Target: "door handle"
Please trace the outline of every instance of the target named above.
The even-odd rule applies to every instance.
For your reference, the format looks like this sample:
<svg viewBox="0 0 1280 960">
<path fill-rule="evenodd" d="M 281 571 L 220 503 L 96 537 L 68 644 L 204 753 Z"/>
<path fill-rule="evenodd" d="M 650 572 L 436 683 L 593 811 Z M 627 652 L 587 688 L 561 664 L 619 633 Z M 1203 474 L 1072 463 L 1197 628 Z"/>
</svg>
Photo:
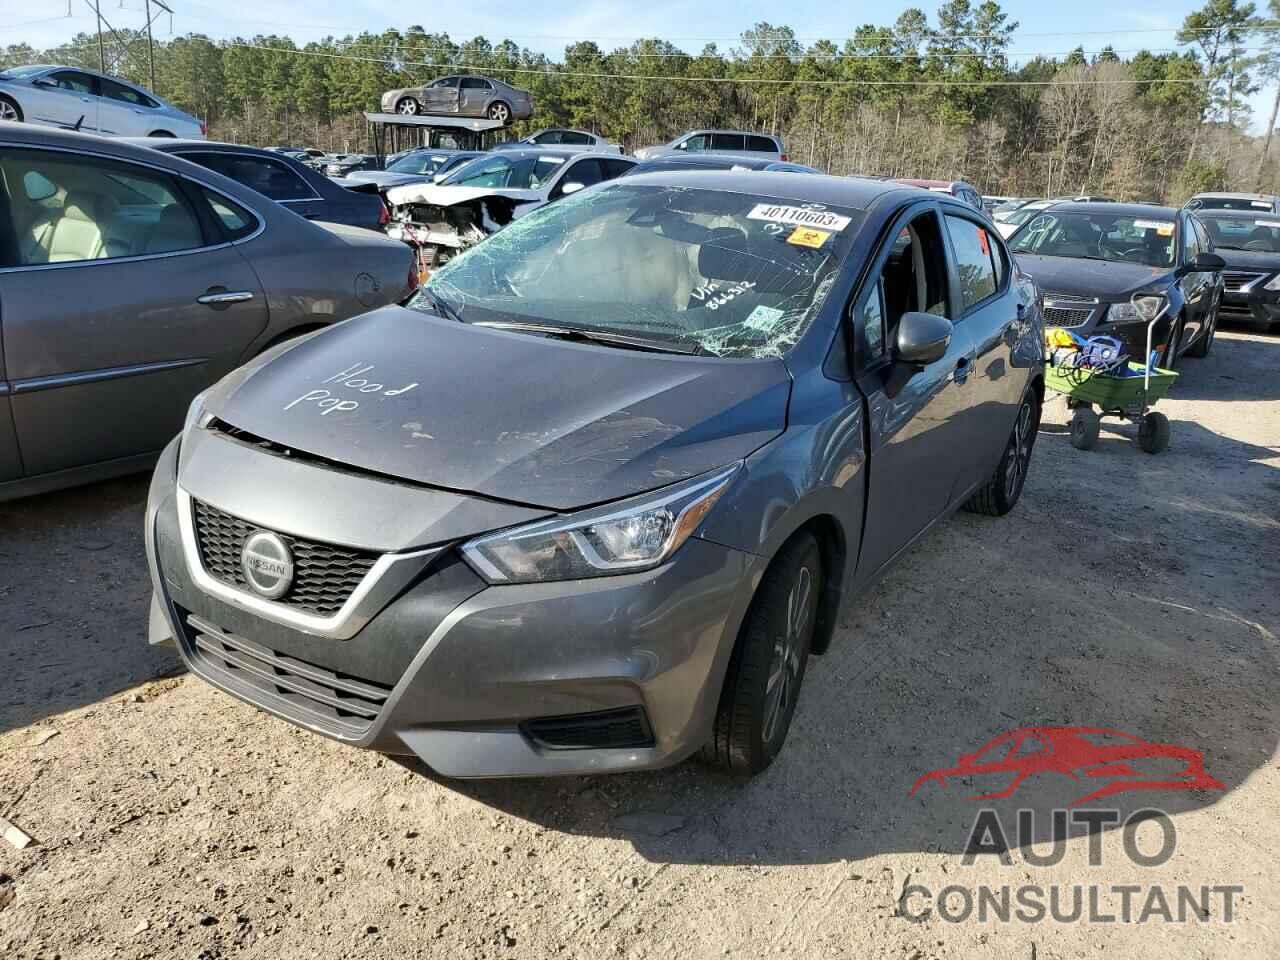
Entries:
<svg viewBox="0 0 1280 960">
<path fill-rule="evenodd" d="M 215 305 L 228 304 L 249 301 L 254 299 L 254 293 L 250 291 L 240 291 L 236 292 L 224 291 L 222 292 L 210 292 L 198 297 L 196 302 L 203 305 Z"/>
<path fill-rule="evenodd" d="M 970 372 L 971 364 L 968 357 L 961 357 L 957 363 L 953 375 L 954 383 L 961 384 L 965 383 Z"/>
</svg>

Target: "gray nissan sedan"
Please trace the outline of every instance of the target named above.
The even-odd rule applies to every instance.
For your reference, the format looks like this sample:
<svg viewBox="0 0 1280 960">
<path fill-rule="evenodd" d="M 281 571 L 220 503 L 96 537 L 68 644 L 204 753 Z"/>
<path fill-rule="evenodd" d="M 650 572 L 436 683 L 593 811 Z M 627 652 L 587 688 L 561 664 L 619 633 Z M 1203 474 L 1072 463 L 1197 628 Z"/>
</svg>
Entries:
<svg viewBox="0 0 1280 960">
<path fill-rule="evenodd" d="M 933 525 L 961 506 L 996 517 L 1014 508 L 1027 475 L 1042 399 L 1042 329 L 1037 294 L 986 217 L 954 199 L 880 181 L 695 170 L 634 176 L 589 188 L 523 217 L 438 271 L 407 306 L 384 308 L 268 352 L 228 376 L 192 404 L 183 433 L 164 451 L 151 487 L 145 529 L 154 589 L 151 642 L 175 642 L 191 671 L 223 690 L 297 724 L 355 746 L 417 756 L 441 775 L 472 777 L 607 772 L 662 767 L 697 753 L 734 772 L 758 773 L 776 757 L 790 728 L 809 656 L 827 650 L 843 610 Z"/>
</svg>

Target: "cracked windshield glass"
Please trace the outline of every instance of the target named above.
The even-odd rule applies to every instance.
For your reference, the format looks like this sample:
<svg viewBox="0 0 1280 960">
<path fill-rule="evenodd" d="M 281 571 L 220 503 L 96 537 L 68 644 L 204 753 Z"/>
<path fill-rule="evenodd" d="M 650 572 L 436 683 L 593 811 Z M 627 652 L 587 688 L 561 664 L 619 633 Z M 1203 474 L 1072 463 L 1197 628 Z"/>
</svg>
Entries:
<svg viewBox="0 0 1280 960">
<path fill-rule="evenodd" d="M 425 312 L 450 314 L 464 322 L 509 325 L 532 324 L 641 340 L 654 348 L 732 358 L 777 358 L 794 345 L 817 314 L 836 275 L 836 268 L 861 215 L 858 211 L 812 204 L 797 206 L 765 196 L 668 186 L 629 184 L 572 196 L 528 215 L 438 270 L 409 306 Z"/>
</svg>

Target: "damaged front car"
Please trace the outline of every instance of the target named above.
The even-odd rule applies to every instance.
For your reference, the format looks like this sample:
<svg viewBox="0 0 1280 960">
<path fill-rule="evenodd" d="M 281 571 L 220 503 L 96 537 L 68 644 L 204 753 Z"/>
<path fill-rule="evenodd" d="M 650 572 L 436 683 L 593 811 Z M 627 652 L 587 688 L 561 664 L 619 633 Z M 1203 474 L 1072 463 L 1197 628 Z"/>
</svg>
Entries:
<svg viewBox="0 0 1280 960">
<path fill-rule="evenodd" d="M 418 183 L 389 187 L 384 194 L 392 218 L 386 233 L 419 249 L 422 269 L 428 272 L 506 226 L 510 222 L 550 202 L 591 185 L 614 178 L 630 170 L 635 161 L 625 158 L 534 149 L 523 149 L 483 155 L 463 165 L 437 183 Z"/>
<path fill-rule="evenodd" d="M 193 402 L 184 432 L 163 453 L 150 490 L 146 532 L 153 587 L 151 642 L 175 642 L 189 670 L 218 688 L 287 720 L 350 745 L 417 756 L 440 775 L 477 777 L 607 772 L 664 767 L 697 752 L 733 772 L 756 773 L 770 764 L 786 739 L 810 652 L 823 652 L 846 602 L 937 518 L 981 488 L 987 512 L 1006 512 L 1017 499 L 1037 424 L 1032 380 L 1043 368 L 1035 289 L 1010 269 L 965 325 L 925 312 L 892 316 L 898 346 L 856 367 L 850 303 L 929 257 L 900 256 L 896 223 L 913 216 L 908 235 L 944 265 L 903 288 L 947 299 L 946 278 L 959 274 L 941 242 L 942 209 L 976 237 L 989 225 L 956 201 L 874 181 L 703 171 L 635 176 L 578 193 L 529 214 L 441 268 L 407 306 L 385 308 L 267 352 Z M 979 333 L 988 345 L 963 392 L 951 375 Z M 1005 336 L 985 327 L 1002 315 L 1019 326 Z"/>
</svg>

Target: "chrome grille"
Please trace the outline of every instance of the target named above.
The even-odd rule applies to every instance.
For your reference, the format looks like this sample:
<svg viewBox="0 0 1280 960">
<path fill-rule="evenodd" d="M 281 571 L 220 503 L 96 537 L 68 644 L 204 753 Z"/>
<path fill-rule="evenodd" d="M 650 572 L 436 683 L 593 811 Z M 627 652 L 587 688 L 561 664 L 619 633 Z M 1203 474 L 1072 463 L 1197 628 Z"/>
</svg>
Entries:
<svg viewBox="0 0 1280 960">
<path fill-rule="evenodd" d="M 1240 292 L 1245 288 L 1266 275 L 1267 274 L 1256 272 L 1232 271 L 1223 271 L 1224 292 Z"/>
<path fill-rule="evenodd" d="M 339 612 L 380 556 L 373 552 L 311 541 L 278 533 L 288 546 L 293 556 L 294 568 L 293 582 L 281 602 L 320 616 L 331 616 Z M 241 551 L 247 537 L 261 528 L 193 498 L 195 532 L 201 563 L 209 575 L 227 585 L 251 592 L 241 567 Z"/>
<path fill-rule="evenodd" d="M 187 638 L 195 664 L 216 670 L 215 679 L 228 678 L 252 689 L 247 695 L 257 703 L 289 713 L 304 713 L 307 719 L 335 734 L 357 735 L 365 731 L 377 717 L 391 692 L 390 688 L 346 675 L 285 655 L 221 629 L 193 614 L 186 617 Z"/>
<path fill-rule="evenodd" d="M 1098 298 L 1052 292 L 1045 292 L 1044 297 L 1045 301 L 1055 305 L 1066 306 L 1082 305 L 1092 308 L 1099 303 Z"/>
<path fill-rule="evenodd" d="M 1068 328 L 1080 327 L 1087 323 L 1093 313 L 1093 309 L 1075 309 L 1055 307 L 1046 307 L 1043 311 L 1045 325 Z"/>
</svg>

